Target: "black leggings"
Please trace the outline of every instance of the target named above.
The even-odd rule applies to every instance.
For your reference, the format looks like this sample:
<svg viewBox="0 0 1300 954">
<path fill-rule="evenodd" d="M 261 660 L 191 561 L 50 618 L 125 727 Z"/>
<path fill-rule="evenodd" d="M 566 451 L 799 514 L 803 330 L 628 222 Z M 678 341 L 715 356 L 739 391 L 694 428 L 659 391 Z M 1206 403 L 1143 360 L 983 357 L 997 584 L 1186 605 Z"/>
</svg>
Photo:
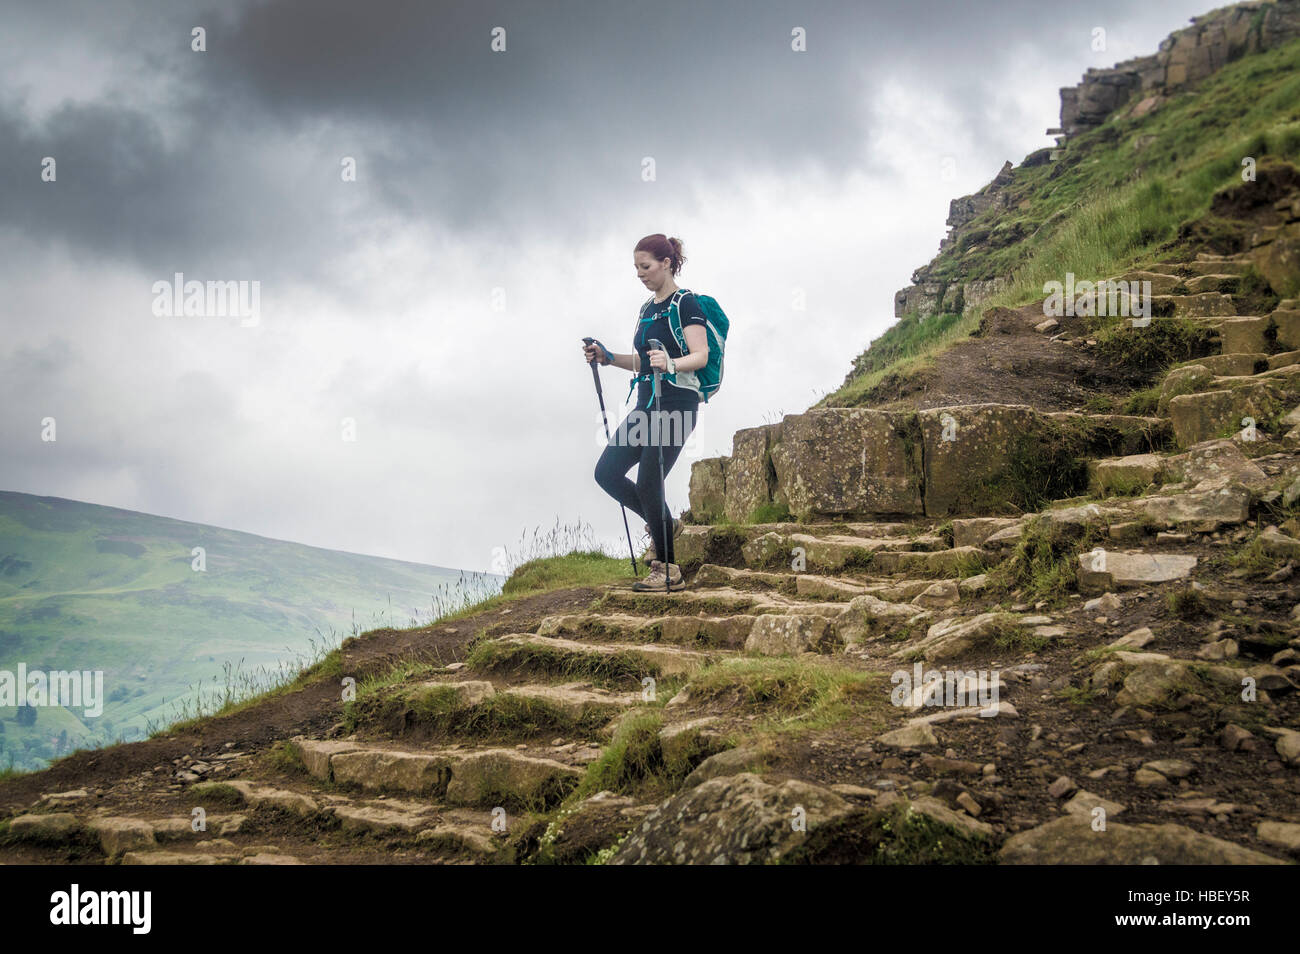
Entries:
<svg viewBox="0 0 1300 954">
<path fill-rule="evenodd" d="M 675 562 L 671 531 L 665 538 L 665 519 L 671 524 L 671 514 L 664 497 L 659 468 L 659 446 L 663 446 L 663 470 L 666 477 L 679 456 L 687 438 L 695 426 L 698 404 L 691 404 L 685 407 L 663 407 L 662 416 L 657 419 L 653 410 L 636 409 L 629 413 L 610 439 L 595 467 L 595 479 L 599 486 L 626 507 L 639 515 L 650 527 L 657 557 L 666 564 Z M 639 466 L 635 484 L 625 476 L 634 464 Z M 659 514 L 658 518 L 652 520 L 649 514 Z"/>
</svg>

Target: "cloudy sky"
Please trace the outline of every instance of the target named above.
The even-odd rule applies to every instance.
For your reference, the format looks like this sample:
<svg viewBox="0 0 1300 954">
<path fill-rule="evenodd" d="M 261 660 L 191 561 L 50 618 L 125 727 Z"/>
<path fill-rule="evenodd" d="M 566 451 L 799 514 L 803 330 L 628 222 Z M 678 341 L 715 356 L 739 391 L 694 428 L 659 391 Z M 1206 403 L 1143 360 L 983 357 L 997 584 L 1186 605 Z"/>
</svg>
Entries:
<svg viewBox="0 0 1300 954">
<path fill-rule="evenodd" d="M 733 431 L 799 412 L 841 383 L 853 357 L 892 323 L 892 296 L 938 249 L 950 198 L 980 189 L 1002 165 L 1052 143 L 1061 87 L 1076 84 L 1084 70 L 1155 51 L 1161 38 L 1216 5 L 1205 0 L 767 2 L 763 0 L 557 0 L 430 2 L 311 0 L 44 0 L 39 5 L 2 0 L 0 25 L 0 488 L 122 507 L 320 546 L 479 571 L 538 528 L 585 523 L 614 549 L 624 545 L 619 507 L 594 484 L 593 467 L 604 441 L 591 375 L 578 350 L 585 334 L 626 353 L 645 288 L 633 276 L 632 247 L 646 233 L 683 237 L 688 261 L 677 282 L 717 298 L 733 321 L 725 383 L 668 481 L 669 504 L 684 510 L 690 461 L 730 452 Z M 256 315 L 160 315 L 155 284 L 183 280 L 259 283 Z M 627 371 L 601 370 L 612 427 L 626 410 Z M 1092 51 L 1093 28 L 1106 29 L 1106 51 Z M 797 28 L 806 32 L 806 52 L 790 49 Z"/>
</svg>

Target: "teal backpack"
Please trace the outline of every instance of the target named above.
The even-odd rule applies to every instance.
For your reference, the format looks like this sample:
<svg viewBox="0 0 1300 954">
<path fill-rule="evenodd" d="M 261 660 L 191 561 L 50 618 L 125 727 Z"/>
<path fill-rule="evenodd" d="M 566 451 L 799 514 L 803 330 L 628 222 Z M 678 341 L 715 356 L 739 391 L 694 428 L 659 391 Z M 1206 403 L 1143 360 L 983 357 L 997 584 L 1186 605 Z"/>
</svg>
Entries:
<svg viewBox="0 0 1300 954">
<path fill-rule="evenodd" d="M 706 295 L 694 294 L 695 298 L 704 314 L 708 336 L 709 355 L 705 366 L 695 371 L 681 371 L 671 374 L 664 372 L 663 377 L 670 383 L 695 391 L 705 403 L 719 391 L 722 382 L 726 341 L 729 330 L 729 320 L 715 299 Z M 674 293 L 670 306 L 669 317 L 670 329 L 680 349 L 684 354 L 688 352 L 680 319 L 678 303 L 683 295 L 691 293 L 690 289 L 680 288 Z M 629 389 L 629 396 L 636 383 L 643 378 L 652 379 L 650 372 L 634 376 Z"/>
</svg>

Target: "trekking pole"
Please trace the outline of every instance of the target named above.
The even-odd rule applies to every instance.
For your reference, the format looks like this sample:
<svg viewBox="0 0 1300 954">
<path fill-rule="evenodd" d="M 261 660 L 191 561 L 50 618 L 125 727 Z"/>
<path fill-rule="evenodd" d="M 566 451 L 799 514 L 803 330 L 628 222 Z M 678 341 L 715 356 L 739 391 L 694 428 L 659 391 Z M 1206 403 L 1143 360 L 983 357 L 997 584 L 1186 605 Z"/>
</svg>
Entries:
<svg viewBox="0 0 1300 954">
<path fill-rule="evenodd" d="M 664 564 L 665 580 L 665 593 L 670 591 L 669 564 L 666 558 L 672 541 L 666 501 L 666 492 L 663 456 L 663 441 L 657 440 L 661 490 L 661 500 L 664 504 L 664 553 L 659 555 Z M 661 409 L 661 373 L 656 367 L 653 372 L 655 400 L 655 415 L 660 427 L 660 437 L 662 438 L 663 423 Z M 648 345 L 650 350 L 663 350 L 663 345 L 658 339 L 650 339 Z M 650 433 L 654 434 L 653 426 Z"/>
<path fill-rule="evenodd" d="M 603 400 L 603 393 L 599 378 L 597 362 L 593 359 L 589 362 L 601 410 L 605 433 L 608 442 L 610 438 L 605 406 Z M 634 579 L 637 575 L 637 563 L 635 553 L 631 539 L 625 506 L 620 502 L 628 542 Z M 595 340 L 590 337 L 584 337 L 583 341 L 587 346 L 591 346 Z"/>
</svg>

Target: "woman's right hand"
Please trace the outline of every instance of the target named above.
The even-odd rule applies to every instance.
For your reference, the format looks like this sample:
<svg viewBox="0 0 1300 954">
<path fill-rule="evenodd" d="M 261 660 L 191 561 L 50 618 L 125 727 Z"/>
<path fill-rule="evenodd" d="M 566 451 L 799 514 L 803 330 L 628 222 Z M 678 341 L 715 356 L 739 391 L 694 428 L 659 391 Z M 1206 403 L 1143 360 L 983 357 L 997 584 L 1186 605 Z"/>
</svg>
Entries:
<svg viewBox="0 0 1300 954">
<path fill-rule="evenodd" d="M 598 361 L 602 366 L 606 366 L 611 363 L 611 359 L 607 357 L 600 345 L 593 340 L 592 344 L 588 345 L 582 345 L 582 349 L 585 361 L 589 363 L 594 360 Z"/>
</svg>

